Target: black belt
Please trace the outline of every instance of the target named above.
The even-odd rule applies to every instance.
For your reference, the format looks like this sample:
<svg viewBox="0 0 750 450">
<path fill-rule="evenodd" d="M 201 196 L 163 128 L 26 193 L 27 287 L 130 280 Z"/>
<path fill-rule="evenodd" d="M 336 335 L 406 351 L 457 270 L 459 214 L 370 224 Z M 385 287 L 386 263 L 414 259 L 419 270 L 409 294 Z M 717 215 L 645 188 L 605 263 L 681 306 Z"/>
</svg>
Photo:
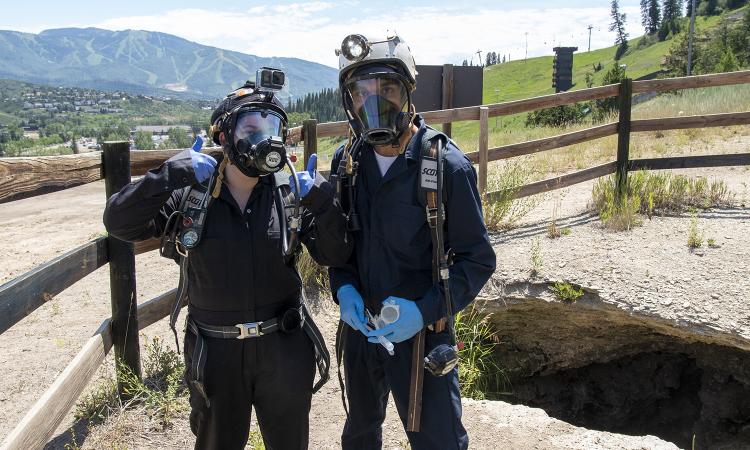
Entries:
<svg viewBox="0 0 750 450">
<path fill-rule="evenodd" d="M 205 366 L 207 359 L 207 347 L 204 341 L 203 336 L 230 339 L 242 339 L 261 336 L 282 330 L 286 332 L 290 332 L 301 328 L 312 342 L 315 350 L 315 360 L 320 378 L 313 388 L 313 393 L 317 392 L 329 379 L 330 357 L 322 335 L 309 314 L 304 304 L 299 307 L 287 310 L 282 316 L 264 321 L 239 324 L 232 326 L 217 326 L 198 323 L 189 314 L 186 320 L 187 329 L 196 336 L 196 343 L 193 352 L 189 381 L 202 395 L 208 408 L 210 403 L 204 384 L 205 374 Z M 290 329 L 292 316 L 297 316 L 299 320 L 298 324 Z"/>
<path fill-rule="evenodd" d="M 243 323 L 237 324 L 233 326 L 221 326 L 209 325 L 193 320 L 203 336 L 215 338 L 234 339 L 242 339 L 258 337 L 280 331 L 288 333 L 298 330 L 303 327 L 307 318 L 303 308 L 301 306 L 296 308 L 291 308 L 284 312 L 281 316 L 272 318 L 264 321 Z"/>
</svg>

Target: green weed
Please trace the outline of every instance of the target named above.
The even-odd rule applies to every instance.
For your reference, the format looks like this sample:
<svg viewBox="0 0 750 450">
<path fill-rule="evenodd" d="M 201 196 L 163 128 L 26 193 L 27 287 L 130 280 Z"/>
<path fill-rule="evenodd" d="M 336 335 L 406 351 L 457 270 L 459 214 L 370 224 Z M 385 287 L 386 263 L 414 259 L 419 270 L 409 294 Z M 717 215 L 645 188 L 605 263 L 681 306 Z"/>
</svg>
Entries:
<svg viewBox="0 0 750 450">
<path fill-rule="evenodd" d="M 699 230 L 698 225 L 697 213 L 693 213 L 691 216 L 690 223 L 688 231 L 688 239 L 687 246 L 692 249 L 696 248 L 700 248 L 703 244 L 704 237 L 703 232 Z"/>
<path fill-rule="evenodd" d="M 582 297 L 584 293 L 582 289 L 575 287 L 569 283 L 565 282 L 557 282 L 552 285 L 552 290 L 556 297 L 557 298 L 562 301 L 571 303 Z"/>
<path fill-rule="evenodd" d="M 530 253 L 531 267 L 531 275 L 537 275 L 543 264 L 541 253 L 540 245 L 540 241 L 538 237 L 532 241 Z"/>
</svg>

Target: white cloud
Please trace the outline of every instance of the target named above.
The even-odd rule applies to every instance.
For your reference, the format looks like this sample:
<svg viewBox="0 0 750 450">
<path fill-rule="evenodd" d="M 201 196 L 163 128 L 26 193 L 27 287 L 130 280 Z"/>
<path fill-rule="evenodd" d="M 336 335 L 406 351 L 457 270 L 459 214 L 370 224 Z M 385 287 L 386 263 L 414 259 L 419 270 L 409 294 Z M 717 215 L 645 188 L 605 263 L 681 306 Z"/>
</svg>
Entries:
<svg viewBox="0 0 750 450">
<path fill-rule="evenodd" d="M 588 43 L 588 24 L 596 24 L 592 34 L 592 49 L 613 45 L 615 35 L 607 30 L 609 7 L 583 8 L 526 9 L 520 10 L 412 7 L 400 11 L 398 15 L 380 13 L 365 15 L 357 8 L 352 9 L 357 14 L 340 21 L 341 8 L 327 2 L 313 2 L 271 7 L 255 7 L 243 12 L 224 12 L 191 8 L 172 10 L 162 14 L 125 17 L 107 20 L 94 25 L 105 29 L 142 29 L 169 33 L 207 45 L 263 56 L 284 56 L 301 58 L 336 67 L 336 58 L 333 52 L 343 37 L 354 32 L 376 36 L 384 35 L 387 30 L 395 30 L 408 42 L 419 64 L 459 63 L 474 56 L 477 49 L 511 55 L 512 60 L 523 58 L 527 31 L 529 57 L 552 53 L 552 47 L 559 45 L 578 46 L 580 51 L 585 51 Z M 638 7 L 623 8 L 628 15 L 627 29 L 633 37 L 641 34 Z"/>
</svg>

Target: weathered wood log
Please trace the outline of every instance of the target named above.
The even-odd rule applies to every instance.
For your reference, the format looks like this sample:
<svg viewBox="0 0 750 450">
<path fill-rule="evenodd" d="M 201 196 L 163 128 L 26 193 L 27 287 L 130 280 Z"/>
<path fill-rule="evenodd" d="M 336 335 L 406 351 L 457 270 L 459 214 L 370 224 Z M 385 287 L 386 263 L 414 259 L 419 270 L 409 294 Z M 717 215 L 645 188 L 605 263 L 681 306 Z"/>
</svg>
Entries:
<svg viewBox="0 0 750 450">
<path fill-rule="evenodd" d="M 101 157 L 99 152 L 73 155 L 37 157 L 0 158 L 0 203 L 12 201 L 53 192 L 92 182 L 101 179 Z"/>
</svg>

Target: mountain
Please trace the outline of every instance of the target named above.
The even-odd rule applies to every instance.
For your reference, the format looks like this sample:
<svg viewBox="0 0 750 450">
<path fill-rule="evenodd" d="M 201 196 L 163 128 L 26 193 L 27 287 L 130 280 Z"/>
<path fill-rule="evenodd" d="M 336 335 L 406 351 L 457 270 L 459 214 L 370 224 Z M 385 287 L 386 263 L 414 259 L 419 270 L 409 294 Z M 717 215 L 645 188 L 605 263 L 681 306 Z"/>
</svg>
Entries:
<svg viewBox="0 0 750 450">
<path fill-rule="evenodd" d="M 337 69 L 296 58 L 262 57 L 201 45 L 166 33 L 133 30 L 113 31 L 94 28 L 63 28 L 43 31 L 37 34 L 0 30 L 0 60 L 5 61 L 0 67 L 0 77 L 47 84 L 82 87 L 103 90 L 121 90 L 137 94 L 166 95 L 191 98 L 213 99 L 222 97 L 248 79 L 254 80 L 257 67 L 268 66 L 283 69 L 287 75 L 287 86 L 280 96 L 297 98 L 309 92 L 337 86 Z"/>
</svg>

